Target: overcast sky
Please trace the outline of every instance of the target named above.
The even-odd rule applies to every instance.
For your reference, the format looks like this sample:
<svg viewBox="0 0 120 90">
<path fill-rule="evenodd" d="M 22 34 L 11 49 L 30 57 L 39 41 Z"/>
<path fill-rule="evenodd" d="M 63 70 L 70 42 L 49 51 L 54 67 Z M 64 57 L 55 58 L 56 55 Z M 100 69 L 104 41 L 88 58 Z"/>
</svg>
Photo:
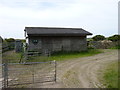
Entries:
<svg viewBox="0 0 120 90">
<path fill-rule="evenodd" d="M 29 26 L 46 27 L 71 27 L 82 28 L 94 34 L 92 36 L 100 34 L 108 37 L 109 36 L 113 35 L 118 33 L 118 1 L 120 0 L 0 0 L 0 35 L 4 38 L 24 38 L 24 30 L 25 26 Z"/>
</svg>

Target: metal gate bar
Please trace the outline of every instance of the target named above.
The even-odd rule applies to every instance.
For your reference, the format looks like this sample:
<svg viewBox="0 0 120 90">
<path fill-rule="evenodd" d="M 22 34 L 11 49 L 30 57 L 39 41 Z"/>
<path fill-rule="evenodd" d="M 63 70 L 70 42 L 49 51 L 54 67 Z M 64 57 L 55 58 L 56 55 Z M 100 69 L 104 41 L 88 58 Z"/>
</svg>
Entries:
<svg viewBox="0 0 120 90">
<path fill-rule="evenodd" d="M 57 73 L 56 69 L 57 65 L 56 61 L 50 61 L 46 62 L 35 62 L 19 63 L 7 63 L 3 64 L 3 70 L 4 70 L 3 74 L 4 78 L 3 82 L 4 82 L 3 84 L 4 88 L 11 87 L 15 87 L 13 86 L 17 87 L 17 85 L 35 84 L 36 83 L 52 82 L 55 81 L 56 83 L 56 71 Z M 17 74 L 17 78 L 16 76 Z"/>
</svg>

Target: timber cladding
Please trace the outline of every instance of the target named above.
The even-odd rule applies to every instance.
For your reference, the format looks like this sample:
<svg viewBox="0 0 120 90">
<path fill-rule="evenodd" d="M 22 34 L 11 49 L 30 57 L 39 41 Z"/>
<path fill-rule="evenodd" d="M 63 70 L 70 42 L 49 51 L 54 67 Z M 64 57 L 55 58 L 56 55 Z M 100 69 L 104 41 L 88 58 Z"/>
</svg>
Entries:
<svg viewBox="0 0 120 90">
<path fill-rule="evenodd" d="M 29 37 L 29 50 L 35 50 L 40 52 L 51 51 L 49 52 L 60 51 L 85 51 L 87 49 L 87 45 L 86 38 L 85 36 L 79 37 L 40 37 L 36 36 L 38 37 Z M 35 44 L 34 45 L 34 40 L 37 40 L 37 43 Z"/>
</svg>

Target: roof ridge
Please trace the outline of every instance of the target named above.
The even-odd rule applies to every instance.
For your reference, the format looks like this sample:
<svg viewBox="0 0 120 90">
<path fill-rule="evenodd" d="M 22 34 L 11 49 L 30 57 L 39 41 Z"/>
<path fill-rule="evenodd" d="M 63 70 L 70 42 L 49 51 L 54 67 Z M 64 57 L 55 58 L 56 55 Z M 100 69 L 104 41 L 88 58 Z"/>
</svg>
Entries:
<svg viewBox="0 0 120 90">
<path fill-rule="evenodd" d="M 25 27 L 26 30 L 26 28 L 37 29 L 41 29 L 39 28 L 44 29 L 67 29 L 78 30 L 82 29 L 83 30 L 82 28 L 73 28 L 61 27 Z"/>
<path fill-rule="evenodd" d="M 24 29 L 27 33 L 28 34 L 38 34 L 36 35 L 40 34 L 44 35 L 45 34 L 50 34 L 48 35 L 53 34 L 59 34 L 57 35 L 62 34 L 74 34 L 78 35 L 76 34 L 82 35 L 80 34 L 87 35 L 91 35 L 93 34 L 81 28 L 67 28 L 59 27 L 61 28 L 57 27 L 25 27 L 25 29 Z"/>
</svg>

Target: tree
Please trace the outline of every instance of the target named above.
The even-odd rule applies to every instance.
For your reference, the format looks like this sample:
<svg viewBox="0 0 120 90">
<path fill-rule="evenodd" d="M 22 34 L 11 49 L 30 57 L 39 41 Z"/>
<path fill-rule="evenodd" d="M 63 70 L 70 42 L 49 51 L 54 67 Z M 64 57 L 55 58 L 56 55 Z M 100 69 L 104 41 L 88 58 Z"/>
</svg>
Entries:
<svg viewBox="0 0 120 90">
<path fill-rule="evenodd" d="M 14 44 L 15 40 L 14 38 L 10 38 L 3 40 L 7 43 L 9 50 L 13 50 L 15 46 L 15 42 Z"/>
<path fill-rule="evenodd" d="M 14 42 L 16 40 L 13 38 L 8 38 L 10 39 L 4 39 L 8 42 Z"/>
<path fill-rule="evenodd" d="M 98 41 L 106 39 L 103 35 L 97 35 L 92 38 L 94 41 Z"/>
<path fill-rule="evenodd" d="M 110 40 L 114 42 L 116 41 L 120 41 L 120 35 L 115 35 L 108 37 L 108 40 Z"/>
</svg>

